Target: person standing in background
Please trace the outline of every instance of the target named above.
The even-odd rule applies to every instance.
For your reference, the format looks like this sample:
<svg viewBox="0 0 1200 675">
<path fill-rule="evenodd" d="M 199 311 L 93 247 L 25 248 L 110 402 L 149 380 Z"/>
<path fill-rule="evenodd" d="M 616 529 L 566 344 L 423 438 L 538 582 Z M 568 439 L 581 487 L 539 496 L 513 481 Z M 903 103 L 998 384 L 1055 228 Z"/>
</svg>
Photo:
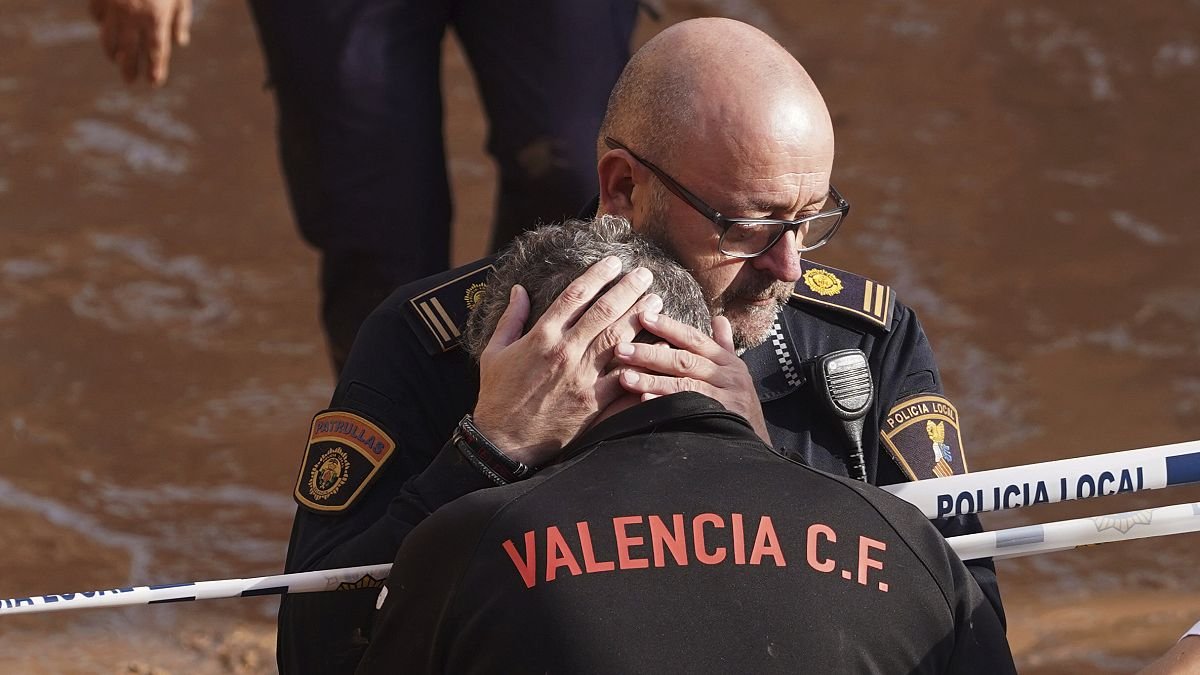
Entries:
<svg viewBox="0 0 1200 675">
<path fill-rule="evenodd" d="M 487 149 L 498 164 L 499 186 L 491 248 L 497 250 L 528 226 L 573 215 L 594 195 L 594 142 L 611 88 L 626 63 L 638 5 L 635 0 L 543 0 L 515 3 L 492 0 L 447 0 L 406 4 L 373 0 L 338 0 L 300 5 L 274 0 L 250 0 L 277 105 L 280 158 L 293 212 L 303 237 L 321 252 L 321 316 L 335 370 L 339 374 L 362 320 L 397 286 L 448 268 L 452 209 L 443 138 L 440 75 L 442 40 L 448 26 L 454 29 L 475 72 L 489 122 Z M 101 46 L 129 83 L 141 77 L 158 86 L 167 80 L 172 46 L 189 43 L 192 17 L 192 0 L 90 0 L 91 14 L 101 26 Z"/>
</svg>

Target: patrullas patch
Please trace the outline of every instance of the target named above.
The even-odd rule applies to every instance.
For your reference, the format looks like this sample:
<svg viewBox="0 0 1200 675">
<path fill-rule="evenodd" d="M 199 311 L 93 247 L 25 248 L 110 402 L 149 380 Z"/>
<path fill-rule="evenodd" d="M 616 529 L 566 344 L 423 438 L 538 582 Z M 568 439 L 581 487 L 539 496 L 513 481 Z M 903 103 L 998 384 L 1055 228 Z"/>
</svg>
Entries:
<svg viewBox="0 0 1200 675">
<path fill-rule="evenodd" d="M 325 410 L 314 417 L 310 431 L 310 436 L 294 494 L 296 501 L 302 506 L 311 510 L 324 513 L 342 511 L 350 507 L 375 477 L 380 468 L 395 449 L 395 442 L 377 425 L 359 414 L 347 411 Z"/>
</svg>

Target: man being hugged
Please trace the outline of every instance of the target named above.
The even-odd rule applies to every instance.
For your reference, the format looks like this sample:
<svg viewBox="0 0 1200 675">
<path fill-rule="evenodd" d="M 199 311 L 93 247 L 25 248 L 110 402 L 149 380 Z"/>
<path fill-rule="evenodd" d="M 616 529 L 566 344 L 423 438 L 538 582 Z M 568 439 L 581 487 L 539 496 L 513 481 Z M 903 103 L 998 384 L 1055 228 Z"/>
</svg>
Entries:
<svg viewBox="0 0 1200 675">
<path fill-rule="evenodd" d="M 624 393 L 583 423 L 556 462 L 519 482 L 470 494 L 440 509 L 407 536 L 378 602 L 381 611 L 359 673 L 556 672 L 570 673 L 691 672 L 1015 673 L 1003 628 L 994 610 L 944 539 L 914 507 L 870 485 L 814 470 L 772 452 L 746 420 L 703 394 L 682 391 L 641 402 L 638 394 Z M 662 299 L 663 309 L 650 323 L 672 324 L 672 330 L 709 335 L 710 318 L 700 288 L 693 278 L 656 247 L 633 234 L 625 218 L 601 215 L 594 223 L 572 222 L 522 234 L 500 260 L 465 330 L 465 348 L 475 359 L 489 359 L 493 334 L 521 329 L 504 310 L 511 291 L 519 285 L 530 296 L 529 322 L 561 308 L 553 300 L 575 277 L 599 261 L 617 259 L 622 273 L 652 272 L 650 290 Z M 719 334 L 728 330 L 727 319 L 712 321 Z"/>
</svg>

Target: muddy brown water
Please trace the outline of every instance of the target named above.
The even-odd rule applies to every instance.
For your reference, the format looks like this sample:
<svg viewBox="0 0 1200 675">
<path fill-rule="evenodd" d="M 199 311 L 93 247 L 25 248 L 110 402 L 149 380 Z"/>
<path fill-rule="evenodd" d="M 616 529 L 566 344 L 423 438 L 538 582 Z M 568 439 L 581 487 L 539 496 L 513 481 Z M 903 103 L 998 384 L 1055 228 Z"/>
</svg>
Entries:
<svg viewBox="0 0 1200 675">
<path fill-rule="evenodd" d="M 0 589 L 3 597 L 193 579 L 270 574 L 280 570 L 292 511 L 289 493 L 309 418 L 327 401 L 332 384 L 316 319 L 315 258 L 292 230 L 275 159 L 270 101 L 247 9 L 233 0 L 198 1 L 194 44 L 176 55 L 170 85 L 160 90 L 123 86 L 100 52 L 82 1 L 4 0 L 0 20 Z M 774 35 L 809 67 L 833 110 L 839 144 L 835 180 L 855 206 L 847 228 L 817 259 L 886 281 L 921 314 L 962 417 L 974 470 L 1200 438 L 1200 234 L 1196 185 L 1200 167 L 1200 2 L 1009 2 L 701 0 L 662 3 L 664 22 L 717 13 L 753 22 Z M 1183 535 L 999 562 L 1014 651 L 1024 673 L 1131 672 L 1164 649 L 1200 615 L 1200 536 Z M 262 598 L 4 619 L 0 624 L 0 672 L 273 672 L 273 600 Z M 456 189 L 455 263 L 481 255 L 492 199 L 492 167 L 480 150 L 484 129 L 468 71 L 451 43 L 445 65 L 451 175 Z M 1181 488 L 1096 501 L 1038 507 L 986 517 L 993 528 L 1200 499 L 1198 489 Z M 638 33 L 641 41 L 664 25 L 645 21 Z"/>
</svg>

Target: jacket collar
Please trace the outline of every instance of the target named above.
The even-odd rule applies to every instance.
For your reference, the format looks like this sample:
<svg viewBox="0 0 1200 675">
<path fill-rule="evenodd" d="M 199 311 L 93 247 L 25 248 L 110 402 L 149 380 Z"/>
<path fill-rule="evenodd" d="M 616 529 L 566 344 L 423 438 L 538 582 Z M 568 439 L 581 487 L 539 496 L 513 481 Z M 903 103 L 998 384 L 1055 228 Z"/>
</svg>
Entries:
<svg viewBox="0 0 1200 675">
<path fill-rule="evenodd" d="M 567 445 L 558 461 L 564 461 L 602 442 L 653 431 L 669 430 L 685 422 L 688 431 L 710 435 L 716 439 L 723 438 L 744 440 L 758 438 L 747 421 L 739 415 L 728 410 L 714 399 L 695 392 L 682 392 L 645 401 L 604 420 Z"/>
<path fill-rule="evenodd" d="M 785 308 L 775 316 L 775 322 L 770 334 L 763 343 L 746 351 L 742 356 L 752 377 L 760 402 L 766 402 L 778 399 L 799 389 L 805 382 L 804 372 L 801 367 L 801 355 L 797 352 L 785 315 Z"/>
</svg>

